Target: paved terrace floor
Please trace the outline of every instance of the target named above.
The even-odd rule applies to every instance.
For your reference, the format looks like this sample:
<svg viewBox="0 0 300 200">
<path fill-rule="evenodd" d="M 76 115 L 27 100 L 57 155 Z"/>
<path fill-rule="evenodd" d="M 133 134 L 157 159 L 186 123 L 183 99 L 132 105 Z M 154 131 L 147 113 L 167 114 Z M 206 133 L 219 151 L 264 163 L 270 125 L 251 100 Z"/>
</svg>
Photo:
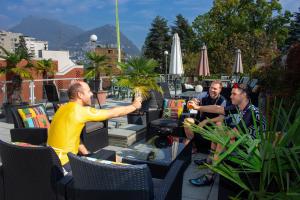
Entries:
<svg viewBox="0 0 300 200">
<path fill-rule="evenodd" d="M 194 178 L 203 174 L 207 172 L 207 169 L 200 169 L 192 162 L 189 166 L 185 172 L 184 176 L 182 192 L 182 200 L 217 200 L 218 198 L 218 193 L 219 177 L 216 178 L 215 183 L 211 186 L 201 187 L 199 188 L 191 185 L 188 181 L 190 178 Z M 10 140 L 10 136 L 9 131 L 13 128 L 13 124 L 11 124 L 5 123 L 5 119 L 1 117 L 0 122 L 0 138 L 1 140 L 9 142 Z M 116 106 L 127 105 L 129 104 L 129 100 L 120 100 L 122 101 L 116 100 L 108 99 L 106 104 L 102 107 L 104 108 L 108 108 Z M 198 159 L 205 158 L 206 155 L 202 154 L 198 153 L 200 154 L 194 154 L 193 156 L 193 160 Z M 114 121 L 116 120 L 120 121 L 122 125 L 126 125 L 127 121 L 126 117 L 122 117 L 120 118 L 114 119 Z M 120 149 L 120 147 L 113 146 L 109 146 L 106 148 L 114 150 Z M 53 111 L 49 110 L 49 115 L 53 114 Z M 1 157 L 0 159 L 0 164 L 1 162 Z"/>
</svg>

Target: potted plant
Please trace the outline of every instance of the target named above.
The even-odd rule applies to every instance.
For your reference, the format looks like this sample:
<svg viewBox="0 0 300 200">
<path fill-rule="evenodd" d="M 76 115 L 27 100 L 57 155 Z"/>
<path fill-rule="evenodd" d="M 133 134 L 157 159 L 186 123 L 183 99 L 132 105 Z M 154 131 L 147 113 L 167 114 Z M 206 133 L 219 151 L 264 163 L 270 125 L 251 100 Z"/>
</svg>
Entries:
<svg viewBox="0 0 300 200">
<path fill-rule="evenodd" d="M 112 71 L 111 67 L 108 66 L 107 62 L 109 58 L 108 57 L 104 55 L 100 55 L 95 52 L 87 52 L 86 56 L 89 62 L 88 63 L 87 67 L 85 68 L 85 72 L 84 76 L 89 82 L 93 92 L 97 94 L 97 97 L 100 102 L 100 104 L 104 104 L 106 100 L 107 95 L 107 91 L 104 91 L 102 87 L 102 81 L 101 76 L 106 75 L 111 75 Z"/>
<path fill-rule="evenodd" d="M 130 59 L 125 63 L 119 63 L 118 65 L 121 71 L 121 75 L 118 79 L 116 85 L 123 87 L 127 87 L 133 91 L 134 96 L 140 96 L 144 99 L 141 111 L 147 110 L 148 105 L 150 101 L 151 94 L 150 93 L 151 90 L 163 93 L 161 87 L 157 84 L 157 80 L 159 76 L 155 71 L 155 68 L 159 65 L 158 62 L 153 59 L 148 59 L 144 57 L 134 57 Z M 128 115 L 128 117 L 139 117 L 139 115 L 133 115 Z M 135 119 L 128 119 L 129 122 L 138 121 Z"/>
<path fill-rule="evenodd" d="M 237 199 L 241 198 L 254 199 L 300 199 L 300 139 L 299 135 L 300 127 L 300 109 L 295 110 L 293 105 L 288 111 L 283 108 L 283 100 L 279 103 L 275 102 L 271 115 L 266 116 L 271 116 L 267 121 L 266 132 L 258 124 L 254 125 L 257 132 L 257 139 L 253 139 L 247 132 L 243 132 L 240 126 L 238 133 L 225 126 L 218 127 L 216 126 L 202 128 L 196 125 L 191 125 L 193 130 L 212 142 L 218 143 L 224 146 L 225 150 L 219 156 L 218 160 L 206 166 L 216 173 L 220 174 L 219 199 L 228 199 L 225 195 L 225 193 L 233 195 Z M 233 135 L 236 139 L 234 143 L 230 143 L 230 139 Z M 225 182 L 226 186 L 221 183 Z M 228 181 L 224 181 L 224 177 Z"/>
<path fill-rule="evenodd" d="M 4 103 L 3 106 L 6 117 L 6 121 L 11 123 L 12 121 L 10 110 L 10 107 L 16 105 L 24 104 L 24 102 L 22 102 L 21 94 L 22 80 L 25 79 L 32 79 L 31 73 L 27 70 L 33 66 L 30 55 L 28 54 L 26 49 L 19 47 L 16 49 L 15 53 L 10 52 L 1 46 L 0 45 L 0 49 L 4 52 L 5 55 L 0 55 L 0 58 L 6 60 L 6 65 L 0 68 L 0 74 L 6 76 L 6 81 L 10 80 L 13 82 L 11 83 L 6 85 L 7 102 Z"/>
</svg>

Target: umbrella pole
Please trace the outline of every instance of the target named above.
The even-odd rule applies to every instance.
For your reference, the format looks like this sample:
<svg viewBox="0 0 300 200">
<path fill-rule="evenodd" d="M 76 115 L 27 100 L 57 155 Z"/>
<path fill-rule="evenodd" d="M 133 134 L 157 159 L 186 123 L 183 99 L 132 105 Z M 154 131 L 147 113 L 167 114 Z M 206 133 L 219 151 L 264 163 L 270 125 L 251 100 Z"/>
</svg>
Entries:
<svg viewBox="0 0 300 200">
<path fill-rule="evenodd" d="M 176 81 L 177 77 L 176 75 L 174 80 L 175 92 L 175 98 L 177 95 L 177 79 Z"/>
</svg>

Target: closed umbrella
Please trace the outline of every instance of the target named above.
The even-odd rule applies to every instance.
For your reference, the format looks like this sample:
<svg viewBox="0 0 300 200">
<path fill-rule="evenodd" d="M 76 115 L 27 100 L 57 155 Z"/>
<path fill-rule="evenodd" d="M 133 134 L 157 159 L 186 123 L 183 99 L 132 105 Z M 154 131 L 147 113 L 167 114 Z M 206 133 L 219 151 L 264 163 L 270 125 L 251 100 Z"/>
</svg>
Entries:
<svg viewBox="0 0 300 200">
<path fill-rule="evenodd" d="M 180 75 L 184 74 L 182 59 L 181 47 L 180 43 L 180 39 L 177 33 L 176 32 L 173 36 L 172 46 L 171 53 L 170 63 L 169 70 L 169 74 L 175 75 L 176 76 L 175 81 L 175 96 L 176 94 L 176 80 L 177 76 L 182 76 Z"/>
<path fill-rule="evenodd" d="M 233 69 L 233 73 L 237 73 L 235 74 L 241 73 L 242 75 L 243 71 L 243 67 L 241 54 L 241 50 L 239 49 L 237 49 L 236 52 L 236 56 L 235 63 Z"/>
<path fill-rule="evenodd" d="M 200 61 L 198 67 L 198 75 L 201 76 L 210 76 L 210 73 L 208 60 L 207 49 L 205 45 L 203 45 L 203 47 L 201 49 L 201 56 Z"/>
</svg>

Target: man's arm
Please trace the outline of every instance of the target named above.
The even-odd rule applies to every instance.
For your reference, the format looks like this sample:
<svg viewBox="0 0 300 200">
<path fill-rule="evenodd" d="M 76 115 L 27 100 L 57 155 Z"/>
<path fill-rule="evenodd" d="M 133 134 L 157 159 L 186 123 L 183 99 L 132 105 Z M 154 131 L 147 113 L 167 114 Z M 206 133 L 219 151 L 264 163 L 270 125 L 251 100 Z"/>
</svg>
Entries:
<svg viewBox="0 0 300 200">
<path fill-rule="evenodd" d="M 86 155 L 90 153 L 86 148 L 84 144 L 80 144 L 78 150 L 78 152 L 82 155 Z"/>
<path fill-rule="evenodd" d="M 126 106 L 122 106 L 109 109 L 97 109 L 89 107 L 81 110 L 82 113 L 78 116 L 79 120 L 80 120 L 85 123 L 89 121 L 102 121 L 117 117 L 121 116 L 126 115 L 136 110 L 141 108 L 142 97 L 136 97 L 134 101 L 131 105 Z"/>
<path fill-rule="evenodd" d="M 200 111 L 200 112 L 213 113 L 224 115 L 225 113 L 224 107 L 222 106 L 216 105 L 200 106 L 196 105 L 196 103 L 192 101 L 191 100 L 190 104 L 193 108 L 194 109 Z"/>
<path fill-rule="evenodd" d="M 128 106 L 123 106 L 115 107 L 111 109 L 108 109 L 108 114 L 107 118 L 110 119 L 110 118 L 114 118 L 126 115 L 132 112 L 133 112 L 139 108 L 133 105 L 135 104 L 133 104 Z"/>
</svg>

